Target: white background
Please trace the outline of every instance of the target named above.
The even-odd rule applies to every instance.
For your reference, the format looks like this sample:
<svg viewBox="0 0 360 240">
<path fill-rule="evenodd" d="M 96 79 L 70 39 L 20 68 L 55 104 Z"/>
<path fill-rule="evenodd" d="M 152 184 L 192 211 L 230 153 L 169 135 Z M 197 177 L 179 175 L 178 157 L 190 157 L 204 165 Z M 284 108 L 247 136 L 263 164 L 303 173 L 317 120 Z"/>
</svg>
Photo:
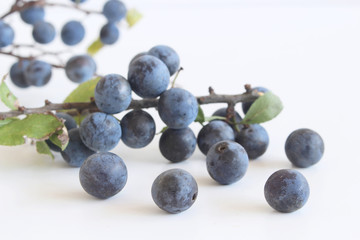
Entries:
<svg viewBox="0 0 360 240">
<path fill-rule="evenodd" d="M 158 44 L 165 44 L 173 47 L 179 53 L 184 70 L 177 80 L 178 84 L 198 96 L 207 94 L 207 86 L 212 86 L 217 93 L 232 94 L 244 92 L 243 85 L 247 83 L 269 88 L 282 99 L 285 107 L 282 113 L 274 120 L 263 125 L 269 133 L 270 143 L 268 150 L 260 159 L 251 162 L 244 178 L 231 186 L 220 186 L 209 177 L 205 165 L 205 158 L 197 148 L 190 160 L 172 165 L 162 157 L 158 149 L 158 135 L 147 148 L 138 150 L 130 149 L 121 143 L 112 151 L 123 158 L 127 166 L 129 175 L 128 182 L 122 192 L 107 200 L 97 200 L 82 191 L 78 178 L 78 169 L 68 167 L 57 153 L 54 162 L 45 156 L 36 154 L 34 146 L 0 147 L 0 239 L 360 239 L 358 219 L 360 213 L 359 182 L 359 120 L 358 99 L 360 71 L 360 6 L 356 0 L 309 1 L 261 0 L 252 1 L 208 0 L 186 1 L 134 0 L 125 2 L 129 8 L 135 7 L 145 15 L 140 23 L 130 30 L 123 23 L 121 40 L 112 47 L 106 47 L 95 57 L 99 74 L 117 73 L 127 76 L 128 63 L 133 56 Z M 268 206 L 263 195 L 263 188 L 266 180 L 275 170 L 293 167 L 285 157 L 284 144 L 287 137 L 293 130 L 305 127 L 318 131 L 325 141 L 325 155 L 317 165 L 307 169 L 298 169 L 308 180 L 311 190 L 310 198 L 304 208 L 291 214 L 279 214 Z M 182 168 L 190 172 L 198 182 L 199 192 L 197 201 L 188 211 L 175 215 L 164 213 L 153 203 L 150 192 L 151 184 L 158 174 L 170 168 Z M 10 87 L 19 98 L 22 105 L 33 107 L 42 105 L 45 98 L 60 103 L 76 85 L 68 80 L 62 70 L 54 70 L 51 82 L 45 87 L 22 90 L 9 83 Z M 64 61 L 72 55 L 83 53 L 92 40 L 96 39 L 100 28 L 105 22 L 104 16 L 86 16 L 77 11 L 60 8 L 48 8 L 46 18 L 59 30 L 66 20 L 74 19 L 83 21 L 87 29 L 87 39 L 70 52 L 62 56 Z M 22 24 L 17 13 L 5 19 L 16 31 L 15 43 L 33 43 L 30 26 Z M 0 55 L 0 75 L 6 74 L 16 59 Z M 105 1 L 89 0 L 83 7 L 89 9 L 100 9 Z M 58 37 L 47 49 L 54 51 L 66 49 Z M 0 12 L 5 13 L 13 1 L 5 0 L 0 2 Z M 208 116 L 222 105 L 204 106 L 204 110 Z M 149 110 L 156 120 L 158 131 L 164 126 L 154 110 Z M 196 135 L 201 126 L 192 123 L 191 127 Z M 48 61 L 55 62 L 56 58 L 48 57 Z M 5 111 L 6 107 L 0 104 L 0 110 Z M 241 112 L 240 104 L 236 109 Z"/>
</svg>

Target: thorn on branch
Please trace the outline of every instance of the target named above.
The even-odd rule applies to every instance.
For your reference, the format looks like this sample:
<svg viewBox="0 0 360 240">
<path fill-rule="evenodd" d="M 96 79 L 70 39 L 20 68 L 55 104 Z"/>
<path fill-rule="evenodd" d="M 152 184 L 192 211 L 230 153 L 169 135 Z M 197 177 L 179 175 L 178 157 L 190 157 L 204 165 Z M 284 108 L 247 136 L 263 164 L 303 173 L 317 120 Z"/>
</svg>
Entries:
<svg viewBox="0 0 360 240">
<path fill-rule="evenodd" d="M 210 86 L 208 91 L 209 91 L 210 96 L 211 95 L 214 95 L 215 93 L 214 89 Z"/>
<path fill-rule="evenodd" d="M 247 93 L 250 93 L 251 91 L 251 85 L 249 84 L 245 84 L 244 86 Z"/>
</svg>

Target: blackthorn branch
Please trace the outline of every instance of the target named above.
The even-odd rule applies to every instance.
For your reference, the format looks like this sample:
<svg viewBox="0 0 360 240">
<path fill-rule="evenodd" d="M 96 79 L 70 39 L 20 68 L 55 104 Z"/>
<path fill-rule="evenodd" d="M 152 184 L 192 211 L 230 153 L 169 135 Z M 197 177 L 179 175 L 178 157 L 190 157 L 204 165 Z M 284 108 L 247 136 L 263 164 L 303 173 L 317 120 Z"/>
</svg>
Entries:
<svg viewBox="0 0 360 240">
<path fill-rule="evenodd" d="M 94 101 L 88 102 L 82 102 L 60 103 L 52 103 L 46 99 L 44 107 L 32 108 L 19 107 L 18 110 L 14 110 L 7 112 L 0 112 L 0 120 L 21 115 L 33 114 L 38 113 L 46 113 L 51 111 L 70 110 L 75 110 L 75 112 L 70 112 L 75 115 L 80 114 L 87 112 L 94 112 L 99 111 Z M 195 97 L 200 105 L 219 103 L 227 103 L 231 108 L 228 112 L 234 111 L 233 107 L 234 107 L 236 103 L 243 102 L 254 101 L 259 95 L 257 91 L 250 91 L 240 94 L 230 95 L 216 94 L 212 89 L 210 95 Z M 151 99 L 133 100 L 127 110 L 134 109 L 157 108 L 159 100 L 156 98 Z"/>
</svg>

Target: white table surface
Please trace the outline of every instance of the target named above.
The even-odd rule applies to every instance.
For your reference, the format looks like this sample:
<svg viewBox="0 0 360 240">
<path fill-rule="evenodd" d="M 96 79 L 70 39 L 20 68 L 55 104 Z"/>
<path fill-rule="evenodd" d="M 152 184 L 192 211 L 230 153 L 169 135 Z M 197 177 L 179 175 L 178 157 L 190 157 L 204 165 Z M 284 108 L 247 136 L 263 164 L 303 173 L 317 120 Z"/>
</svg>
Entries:
<svg viewBox="0 0 360 240">
<path fill-rule="evenodd" d="M 158 135 L 148 147 L 139 150 L 129 149 L 122 142 L 112 151 L 123 158 L 127 166 L 129 175 L 128 182 L 122 192 L 107 200 L 98 200 L 86 194 L 81 187 L 78 178 L 78 169 L 68 167 L 59 154 L 55 154 L 55 161 L 37 154 L 33 146 L 0 147 L 0 239 L 360 239 L 358 219 L 360 213 L 359 202 L 360 165 L 359 156 L 359 115 L 358 99 L 360 71 L 360 5 L 355 1 L 259 1 L 220 1 L 182 1 L 138 0 L 125 2 L 130 7 L 135 7 L 145 15 L 142 21 L 130 31 L 124 24 L 120 41 L 112 47 L 104 48 L 95 58 L 100 74 L 117 73 L 126 76 L 128 63 L 136 53 L 147 50 L 158 44 L 165 44 L 173 47 L 179 53 L 184 70 L 177 80 L 178 84 L 196 95 L 205 95 L 209 85 L 218 93 L 234 94 L 243 92 L 243 85 L 247 83 L 269 88 L 282 99 L 285 109 L 275 120 L 264 124 L 270 136 L 270 144 L 267 152 L 256 161 L 251 161 L 245 177 L 238 182 L 229 186 L 220 186 L 209 177 L 205 165 L 205 158 L 197 148 L 190 160 L 176 164 L 170 164 L 161 155 L 158 149 Z M 304 127 L 310 128 L 320 133 L 325 142 L 325 153 L 323 159 L 316 165 L 307 169 L 298 169 L 309 181 L 311 192 L 307 204 L 300 210 L 290 214 L 277 213 L 269 207 L 264 198 L 263 189 L 266 179 L 278 169 L 293 167 L 285 156 L 284 147 L 285 139 L 293 130 Z M 189 210 L 177 215 L 165 214 L 153 203 L 150 192 L 151 184 L 158 174 L 170 168 L 182 168 L 190 172 L 199 184 L 199 198 Z M 42 105 L 45 98 L 60 103 L 75 85 L 68 80 L 62 70 L 54 70 L 53 78 L 46 87 L 22 90 L 9 83 L 10 87 L 23 105 L 30 107 Z M 71 54 L 64 54 L 64 61 L 73 54 L 84 53 L 87 45 L 96 37 L 105 19 L 100 16 L 85 17 L 79 12 L 53 8 L 47 10 L 46 19 L 50 21 L 59 29 L 66 20 L 75 19 L 84 21 L 87 31 L 87 40 L 74 49 Z M 30 27 L 21 23 L 17 14 L 6 19 L 16 30 L 16 43 L 32 43 Z M 14 59 L 0 55 L 0 75 L 7 73 Z M 65 48 L 58 37 L 47 49 L 58 51 Z M 95 9 L 101 6 L 105 1 L 88 0 L 84 7 Z M 150 112 L 154 117 L 159 131 L 164 125 L 153 108 Z M 208 115 L 223 105 L 204 106 L 204 111 Z M 0 12 L 4 13 L 12 1 L 0 1 Z M 197 124 L 191 124 L 196 135 L 201 127 Z M 1 103 L 0 110 L 5 111 L 6 107 Z M 241 105 L 236 108 L 241 112 Z"/>
</svg>

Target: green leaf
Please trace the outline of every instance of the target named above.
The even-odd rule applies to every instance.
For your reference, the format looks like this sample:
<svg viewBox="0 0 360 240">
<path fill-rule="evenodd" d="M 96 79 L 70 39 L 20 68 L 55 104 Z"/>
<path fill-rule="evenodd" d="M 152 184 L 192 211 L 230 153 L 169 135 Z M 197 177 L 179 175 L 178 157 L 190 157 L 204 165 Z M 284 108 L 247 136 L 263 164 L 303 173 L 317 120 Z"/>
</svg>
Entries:
<svg viewBox="0 0 360 240">
<path fill-rule="evenodd" d="M 7 124 L 0 127 L 0 145 L 12 146 L 16 145 L 20 145 L 25 143 L 25 137 L 35 140 L 44 140 L 48 138 L 55 132 L 63 128 L 63 123 L 59 119 L 52 115 L 48 114 L 32 114 L 21 120 L 13 121 Z"/>
<path fill-rule="evenodd" d="M 203 111 L 201 107 L 200 106 L 199 104 L 198 107 L 198 114 L 195 120 L 193 121 L 196 122 L 200 122 L 198 123 L 203 124 L 206 120 L 205 121 L 205 116 Z"/>
<path fill-rule="evenodd" d="M 45 141 L 39 141 L 37 142 L 36 143 L 36 149 L 38 153 L 48 155 L 53 159 L 54 159 L 54 156 L 51 151 L 49 147 Z"/>
<path fill-rule="evenodd" d="M 244 118 L 241 122 L 241 124 L 253 124 L 262 123 L 270 120 L 274 118 L 282 111 L 283 107 L 282 103 L 279 97 L 278 97 L 274 94 L 271 92 L 266 92 L 266 93 L 258 98 L 251 106 Z"/>
<path fill-rule="evenodd" d="M 2 79 L 0 86 L 0 97 L 2 102 L 8 107 L 13 110 L 17 110 L 19 106 L 19 103 L 17 97 L 12 93 L 11 92 L 5 82 L 7 75 L 5 75 Z"/>
<path fill-rule="evenodd" d="M 97 40 L 96 40 L 88 47 L 87 52 L 90 56 L 93 56 L 98 52 L 104 47 L 104 45 L 101 41 L 99 37 Z"/>
<path fill-rule="evenodd" d="M 131 9 L 127 11 L 126 20 L 129 26 L 129 27 L 133 27 L 143 16 L 140 12 L 135 9 Z"/>
<path fill-rule="evenodd" d="M 3 120 L 0 120 L 0 127 L 5 126 L 3 125 L 9 124 L 9 123 L 20 119 L 14 117 L 12 118 L 7 118 Z"/>
<path fill-rule="evenodd" d="M 67 146 L 69 142 L 69 138 L 68 133 L 66 127 L 64 127 L 64 128 L 56 132 L 49 137 L 50 141 L 57 146 L 63 151 Z"/>
<path fill-rule="evenodd" d="M 79 85 L 78 86 L 78 87 L 69 94 L 64 101 L 64 103 L 71 102 L 90 102 L 94 95 L 95 88 L 97 84 L 100 79 L 100 77 L 97 77 L 93 79 L 85 82 Z"/>
<path fill-rule="evenodd" d="M 90 102 L 94 95 L 95 88 L 98 82 L 101 78 L 102 77 L 97 77 L 93 79 L 85 82 L 79 85 L 76 89 L 72 91 L 64 101 L 64 103 L 71 102 Z M 75 121 L 80 125 L 81 121 L 87 116 L 81 115 L 79 114 L 78 116 L 74 116 Z"/>
</svg>

